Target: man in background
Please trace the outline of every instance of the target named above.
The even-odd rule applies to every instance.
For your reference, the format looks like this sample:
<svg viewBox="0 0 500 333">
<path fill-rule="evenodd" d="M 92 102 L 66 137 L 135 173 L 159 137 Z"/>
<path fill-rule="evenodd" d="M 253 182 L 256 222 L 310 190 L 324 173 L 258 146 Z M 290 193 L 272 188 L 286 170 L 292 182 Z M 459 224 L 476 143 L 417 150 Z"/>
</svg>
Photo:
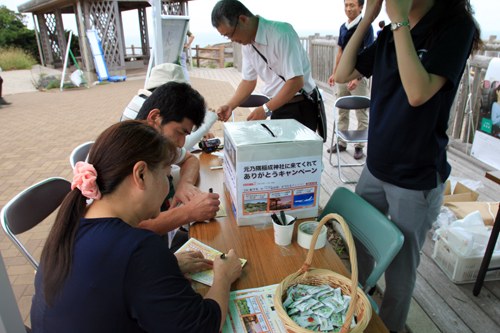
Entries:
<svg viewBox="0 0 500 333">
<path fill-rule="evenodd" d="M 334 71 L 328 82 L 332 88 L 335 84 L 335 75 L 342 53 L 358 26 L 362 18 L 361 14 L 364 4 L 364 0 L 344 0 L 345 12 L 348 19 L 340 28 L 338 44 L 339 48 L 336 60 Z M 347 83 L 337 83 L 336 99 L 346 96 L 364 96 L 369 97 L 368 79 L 362 76 Z M 357 130 L 368 130 L 368 109 L 358 109 L 356 113 L 358 124 Z M 338 130 L 348 130 L 349 126 L 349 110 L 343 109 L 339 109 L 338 114 Z M 370 26 L 364 37 L 363 42 L 359 49 L 359 52 L 374 42 L 374 36 L 373 28 Z M 339 140 L 339 148 L 336 144 L 326 151 L 329 153 L 337 153 L 337 149 L 341 152 L 347 150 L 347 144 L 344 140 Z M 364 155 L 363 149 L 365 143 L 355 143 L 354 159 L 361 159 Z"/>
</svg>

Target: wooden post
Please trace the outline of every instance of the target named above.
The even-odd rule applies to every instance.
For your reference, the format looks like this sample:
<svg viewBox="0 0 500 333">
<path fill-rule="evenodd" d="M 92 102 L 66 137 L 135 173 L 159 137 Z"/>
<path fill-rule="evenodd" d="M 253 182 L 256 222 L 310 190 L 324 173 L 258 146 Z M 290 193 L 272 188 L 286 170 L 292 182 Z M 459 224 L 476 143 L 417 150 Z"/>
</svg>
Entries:
<svg viewBox="0 0 500 333">
<path fill-rule="evenodd" d="M 200 53 L 200 49 L 199 45 L 196 45 L 196 53 L 195 57 L 197 62 L 197 68 L 200 68 L 200 57 L 199 59 L 200 54 L 198 53 Z"/>
<path fill-rule="evenodd" d="M 135 51 L 133 43 L 131 46 L 132 51 L 132 55 L 135 55 Z"/>
<path fill-rule="evenodd" d="M 219 47 L 220 57 L 220 68 L 224 68 L 225 64 L 224 53 L 224 45 L 220 45 Z"/>
<path fill-rule="evenodd" d="M 464 112 L 466 105 L 469 92 L 469 75 L 468 71 L 464 71 L 464 75 L 462 81 L 462 88 L 460 94 L 460 98 L 458 103 L 458 107 L 456 115 L 455 125 L 453 133 L 453 138 L 457 139 L 461 137 L 464 116 Z"/>
</svg>

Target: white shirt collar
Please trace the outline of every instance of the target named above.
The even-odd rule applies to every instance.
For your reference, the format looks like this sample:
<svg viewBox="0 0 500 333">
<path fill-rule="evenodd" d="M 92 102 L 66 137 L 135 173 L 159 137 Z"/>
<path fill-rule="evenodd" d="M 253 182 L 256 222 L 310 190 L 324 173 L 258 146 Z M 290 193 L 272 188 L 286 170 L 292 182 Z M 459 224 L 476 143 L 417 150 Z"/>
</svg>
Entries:
<svg viewBox="0 0 500 333">
<path fill-rule="evenodd" d="M 262 16 L 258 15 L 257 16 L 259 17 L 258 26 L 254 42 L 264 45 L 268 45 L 267 44 L 266 30 L 265 27 L 267 23 L 267 19 L 266 21 Z"/>
<path fill-rule="evenodd" d="M 351 29 L 353 27 L 357 24 L 358 24 L 362 17 L 361 12 L 359 16 L 358 14 L 358 18 L 357 16 L 350 24 L 348 21 L 345 23 L 347 30 Z"/>
</svg>

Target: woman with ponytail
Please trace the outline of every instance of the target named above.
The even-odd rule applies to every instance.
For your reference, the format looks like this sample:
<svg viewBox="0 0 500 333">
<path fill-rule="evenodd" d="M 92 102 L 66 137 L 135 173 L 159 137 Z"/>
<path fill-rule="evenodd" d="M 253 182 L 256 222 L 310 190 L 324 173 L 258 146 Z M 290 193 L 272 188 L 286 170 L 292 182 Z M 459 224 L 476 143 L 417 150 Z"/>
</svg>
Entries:
<svg viewBox="0 0 500 333">
<path fill-rule="evenodd" d="M 226 318 L 230 285 L 241 275 L 241 263 L 232 249 L 223 261 L 218 258 L 213 262 L 203 259 L 201 253 L 182 254 L 178 259 L 170 251 L 162 238 L 152 231 L 136 228 L 141 221 L 157 217 L 162 203 L 169 190 L 169 180 L 170 166 L 176 158 L 176 146 L 147 122 L 126 121 L 111 126 L 100 135 L 90 151 L 88 162 L 79 162 L 74 170 L 72 190 L 63 202 L 42 252 L 41 264 L 36 276 L 31 318 L 33 332 L 219 332 Z M 215 272 L 214 284 L 205 298 L 195 292 L 183 274 L 188 271 L 213 268 Z M 196 265 L 183 266 L 183 256 L 199 257 Z M 86 205 L 86 199 L 94 199 L 90 205 Z"/>
</svg>

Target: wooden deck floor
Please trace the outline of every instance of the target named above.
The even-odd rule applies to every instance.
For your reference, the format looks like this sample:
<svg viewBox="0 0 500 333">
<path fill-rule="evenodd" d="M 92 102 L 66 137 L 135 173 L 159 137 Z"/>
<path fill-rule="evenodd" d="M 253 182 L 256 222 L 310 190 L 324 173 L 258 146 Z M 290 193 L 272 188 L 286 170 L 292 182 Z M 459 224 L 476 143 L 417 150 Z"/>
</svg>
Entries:
<svg viewBox="0 0 500 333">
<path fill-rule="evenodd" d="M 467 284 L 457 285 L 450 281 L 446 275 L 437 265 L 432 258 L 434 243 L 429 235 L 423 250 L 421 264 L 418 271 L 417 283 L 413 298 L 441 332 L 500 332 L 500 281 L 486 282 L 480 295 L 476 297 L 472 295 L 473 284 Z M 500 186 L 485 177 L 486 170 L 491 172 L 492 168 L 454 148 L 449 148 L 448 153 L 448 160 L 452 167 L 452 176 L 481 181 L 484 187 L 477 190 L 480 195 L 477 201 L 500 201 Z M 335 98 L 332 91 L 324 91 L 325 105 L 329 122 L 328 140 L 325 144 L 323 160 L 325 167 L 322 177 L 322 188 L 329 196 L 340 185 L 354 190 L 355 185 L 347 185 L 341 182 L 338 175 L 338 170 L 329 164 L 326 149 L 330 146 L 333 123 L 333 112 Z M 241 79 L 240 74 L 234 69 L 196 69 L 190 72 L 190 76 L 229 82 L 236 89 Z M 344 177 L 358 180 L 362 167 L 342 169 Z M 346 163 L 355 161 L 352 157 L 354 148 L 350 145 L 346 153 L 341 153 L 342 161 Z M 351 127 L 357 124 L 355 116 L 351 114 Z M 256 93 L 260 93 L 261 80 L 257 86 Z M 336 155 L 332 156 L 335 163 Z M 409 318 L 409 322 L 413 319 L 417 318 Z"/>
</svg>

